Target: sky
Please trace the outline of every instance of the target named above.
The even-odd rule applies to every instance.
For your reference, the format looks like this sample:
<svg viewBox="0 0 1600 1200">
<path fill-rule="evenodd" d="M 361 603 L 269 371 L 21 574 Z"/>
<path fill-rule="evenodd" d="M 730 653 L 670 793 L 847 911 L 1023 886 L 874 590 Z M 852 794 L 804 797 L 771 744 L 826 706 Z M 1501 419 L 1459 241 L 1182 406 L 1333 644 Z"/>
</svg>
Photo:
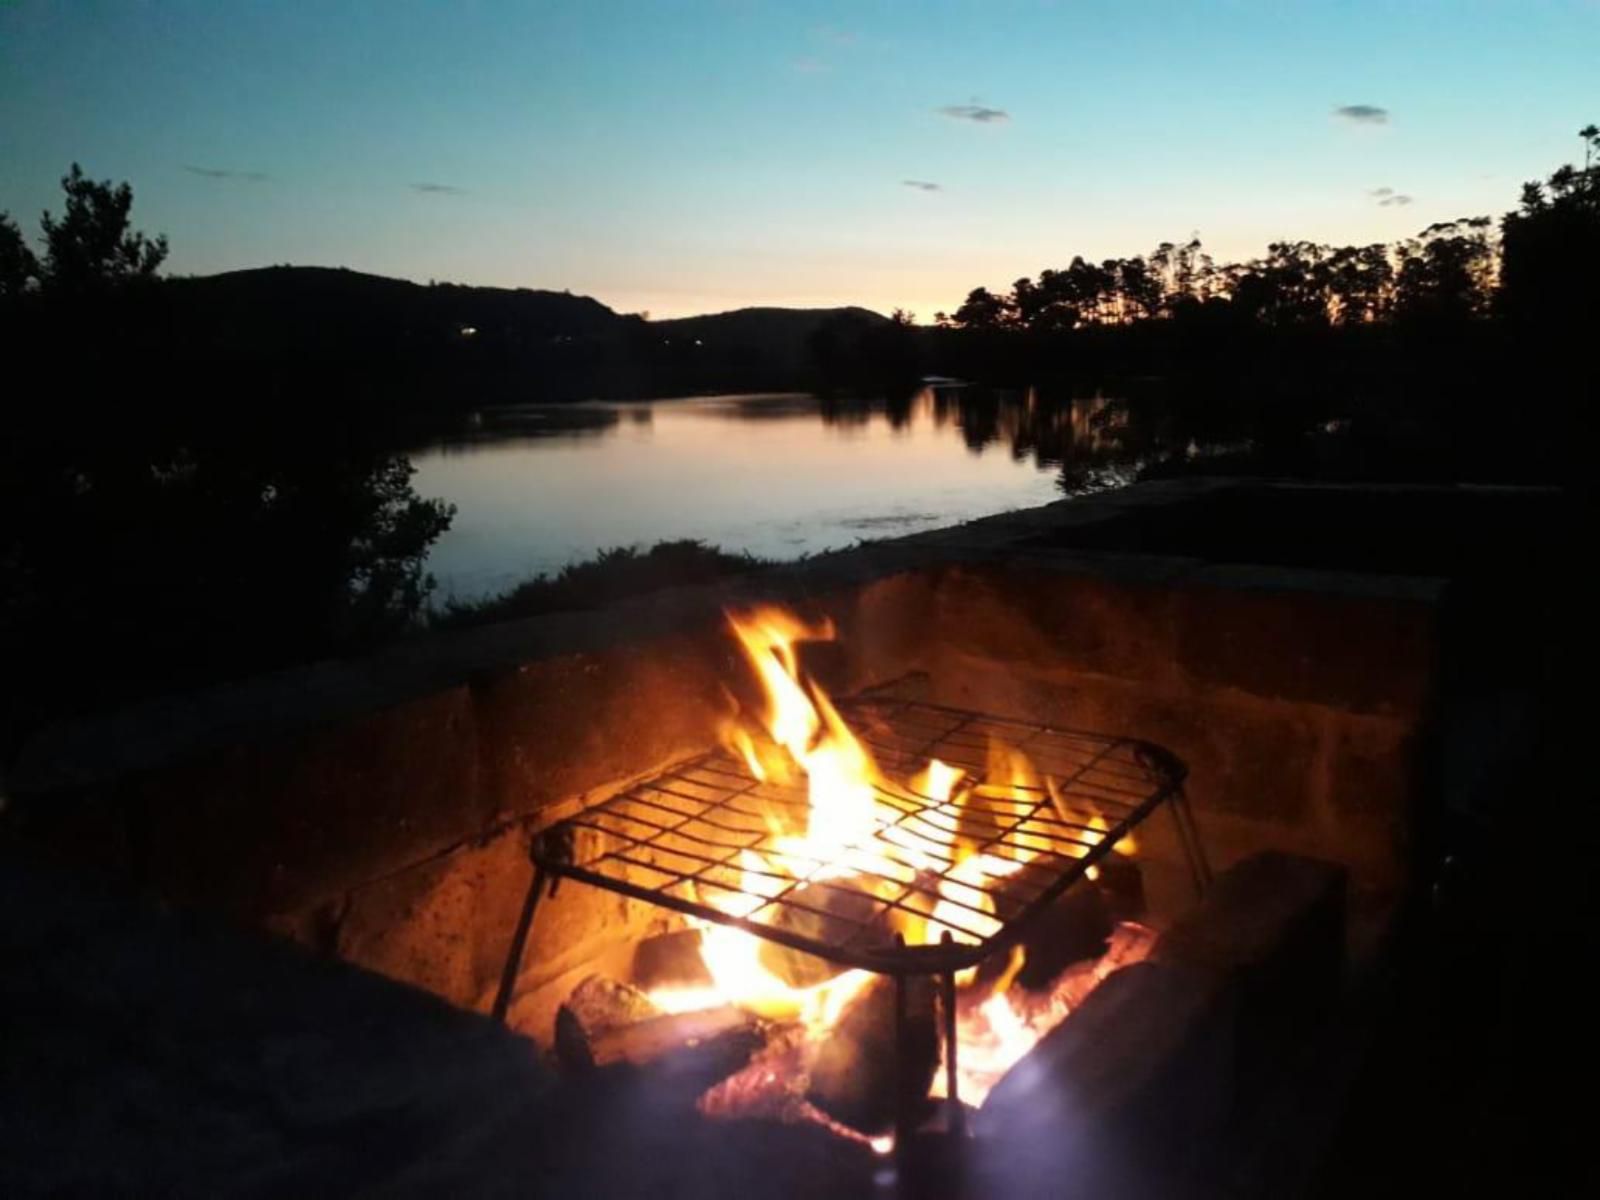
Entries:
<svg viewBox="0 0 1600 1200">
<path fill-rule="evenodd" d="M 333 265 L 414 279 L 573 290 L 623 311 L 672 316 L 753 305 L 905 307 L 926 321 L 980 284 L 996 288 L 1072 259 L 1131 255 L 1197 233 L 1219 259 L 1249 258 L 1283 237 L 1353 244 L 1398 239 L 1437 221 L 1512 208 L 1521 183 L 1580 155 L 1576 129 L 1600 116 L 1600 0 L 1171 0 L 765 3 L 758 0 L 343 2 L 0 0 L 0 205 L 32 230 L 69 163 L 134 185 L 136 225 L 170 237 L 169 272 L 198 274 L 277 263 Z"/>
</svg>

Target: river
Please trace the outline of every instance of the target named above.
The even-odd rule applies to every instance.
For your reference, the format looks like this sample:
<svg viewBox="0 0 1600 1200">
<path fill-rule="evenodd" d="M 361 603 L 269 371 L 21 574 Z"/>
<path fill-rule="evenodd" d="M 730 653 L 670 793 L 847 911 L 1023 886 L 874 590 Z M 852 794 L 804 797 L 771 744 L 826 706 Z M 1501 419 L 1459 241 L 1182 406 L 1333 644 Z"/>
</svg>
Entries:
<svg viewBox="0 0 1600 1200">
<path fill-rule="evenodd" d="M 1100 399 L 1045 406 L 1032 394 L 929 386 L 901 401 L 830 401 L 802 394 L 721 396 L 645 401 L 523 406 L 477 413 L 464 429 L 412 452 L 418 494 L 445 499 L 458 508 L 452 527 L 434 546 L 427 565 L 438 582 L 438 598 L 473 599 L 586 558 L 605 548 L 692 537 L 728 550 L 785 559 L 1049 502 L 1086 484 L 1062 468 L 1104 441 L 1091 418 L 1107 403 Z"/>
</svg>

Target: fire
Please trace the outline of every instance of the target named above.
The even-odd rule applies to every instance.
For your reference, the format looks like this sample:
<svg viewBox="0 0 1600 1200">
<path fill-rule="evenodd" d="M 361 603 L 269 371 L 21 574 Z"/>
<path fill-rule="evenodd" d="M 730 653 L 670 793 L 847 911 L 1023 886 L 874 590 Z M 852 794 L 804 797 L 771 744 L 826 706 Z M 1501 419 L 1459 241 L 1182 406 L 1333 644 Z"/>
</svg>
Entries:
<svg viewBox="0 0 1600 1200">
<path fill-rule="evenodd" d="M 968 994 L 958 1006 L 958 1091 L 964 1103 L 979 1105 L 1010 1068 L 1087 997 L 1088 993 L 1116 969 L 1145 959 L 1154 945 L 1154 932 L 1135 922 L 1124 922 L 1114 930 L 1107 952 L 1099 958 L 1068 967 L 1042 994 L 1020 994 L 1011 984 L 1021 966 L 1020 955 L 987 995 L 975 1000 Z M 945 1074 L 942 1062 L 930 1093 L 935 1097 L 945 1096 Z"/>
<path fill-rule="evenodd" d="M 830 623 L 812 629 L 781 609 L 765 608 L 743 617 L 729 615 L 730 625 L 766 692 L 767 708 L 761 719 L 772 742 L 787 753 L 787 763 L 780 755 L 762 754 L 749 729 L 736 724 L 729 727 L 732 746 L 751 766 L 757 778 L 793 779 L 795 768 L 807 778 L 810 817 L 803 844 L 793 847 L 798 852 L 817 852 L 831 861 L 872 836 L 876 801 L 873 786 L 879 775 L 871 757 L 840 717 L 822 689 L 802 681 L 795 646 L 800 641 L 831 640 L 835 634 Z"/>
<path fill-rule="evenodd" d="M 1103 815 L 1072 809 L 1049 778 L 1041 779 L 1024 754 L 997 742 L 991 745 L 983 779 L 934 758 L 904 781 L 888 778 L 821 688 L 800 668 L 799 643 L 834 638 L 832 624 L 809 625 L 784 610 L 769 607 L 728 616 L 732 632 L 762 689 L 760 711 L 729 720 L 722 741 L 758 781 L 794 785 L 804 780 L 808 801 L 802 814 L 779 810 L 766 815 L 769 835 L 760 850 L 742 850 L 723 886 L 700 886 L 698 899 L 731 917 L 765 923 L 773 918 L 772 900 L 781 893 L 828 881 L 834 891 L 864 893 L 870 908 L 902 896 L 923 871 L 938 875 L 937 899 L 928 913 L 887 909 L 893 932 L 910 943 L 980 943 L 1001 929 L 994 884 L 1022 870 L 1040 851 L 1061 845 L 1044 826 L 1025 820 L 997 843 L 994 822 L 1031 813 L 1041 793 L 1048 794 L 1060 820 L 1074 826 L 1084 856 L 1111 831 Z M 737 926 L 701 921 L 701 956 L 713 982 L 711 988 L 653 993 L 652 1000 L 670 1012 L 731 1003 L 770 1017 L 797 1020 L 815 1036 L 827 1031 L 872 977 L 863 970 L 844 971 L 804 987 L 780 975 L 762 949 L 770 944 Z M 965 1101 L 974 1102 L 1049 1029 L 1036 1011 L 1017 1006 L 1010 984 L 1024 963 L 1018 946 L 1007 970 L 974 996 L 975 967 L 960 973 L 958 1062 Z M 921 816 L 915 822 L 902 819 L 914 808 Z"/>
</svg>

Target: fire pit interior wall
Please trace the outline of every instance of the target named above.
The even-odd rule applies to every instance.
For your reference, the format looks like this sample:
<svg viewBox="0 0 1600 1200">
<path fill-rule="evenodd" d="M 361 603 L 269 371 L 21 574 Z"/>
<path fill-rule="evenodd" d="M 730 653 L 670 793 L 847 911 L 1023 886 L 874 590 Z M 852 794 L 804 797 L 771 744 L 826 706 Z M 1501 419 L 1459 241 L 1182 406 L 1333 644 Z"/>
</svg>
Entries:
<svg viewBox="0 0 1600 1200">
<path fill-rule="evenodd" d="M 1342 859 L 1356 881 L 1380 887 L 1400 880 L 1419 728 L 1431 666 L 1431 611 L 1426 604 L 1293 578 L 1162 577 L 1148 569 L 1075 568 L 1057 563 L 953 566 L 874 569 L 827 585 L 801 571 L 759 597 L 707 590 L 678 598 L 672 620 L 659 600 L 544 622 L 522 663 L 297 736 L 228 747 L 188 762 L 9 814 L 81 860 L 90 856 L 159 894 L 238 917 L 475 1009 L 490 1006 L 531 868 L 527 850 L 536 831 L 713 742 L 743 667 L 721 616 L 723 606 L 775 599 L 807 618 L 831 617 L 838 638 L 805 647 L 805 668 L 837 697 L 870 689 L 1032 721 L 1135 736 L 1164 745 L 1187 761 L 1197 825 L 1216 868 L 1269 847 Z M 587 971 L 623 968 L 637 941 L 680 920 L 640 902 L 570 882 L 540 908 L 511 1018 L 517 1026 L 546 1037 L 558 1002 Z M 1150 917 L 1158 923 L 1194 899 L 1177 842 L 1159 816 L 1140 840 Z M 483 647 L 469 640 L 457 652 L 469 658 Z"/>
<path fill-rule="evenodd" d="M 1264 848 L 1340 860 L 1367 887 L 1386 891 L 1403 882 L 1434 663 L 1434 607 L 1385 583 L 1371 589 L 1352 577 L 1335 581 L 1305 573 L 1213 568 L 1174 586 L 1162 580 L 1012 566 L 951 568 L 938 581 L 931 627 L 930 700 L 1038 721 L 1121 732 L 1156 742 L 1178 754 L 1191 770 L 1187 790 L 1214 866 L 1219 869 Z M 1145 858 L 1161 859 L 1159 839 Z"/>
</svg>

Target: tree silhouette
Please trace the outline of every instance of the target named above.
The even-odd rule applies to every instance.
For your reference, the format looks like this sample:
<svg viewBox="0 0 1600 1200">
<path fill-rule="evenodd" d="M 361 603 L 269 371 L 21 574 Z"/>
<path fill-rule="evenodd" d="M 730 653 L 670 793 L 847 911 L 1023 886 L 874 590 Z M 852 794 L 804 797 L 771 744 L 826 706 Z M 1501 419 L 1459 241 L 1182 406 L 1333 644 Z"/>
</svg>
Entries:
<svg viewBox="0 0 1600 1200">
<path fill-rule="evenodd" d="M 1378 322 L 1386 317 L 1394 284 L 1394 268 L 1387 247 L 1380 243 L 1361 247 L 1342 247 L 1332 251 L 1326 258 L 1324 279 L 1334 320 L 1342 326 L 1356 326 Z"/>
<path fill-rule="evenodd" d="M 9 213 L 0 212 L 0 299 L 22 295 L 32 287 L 38 276 L 38 265 L 21 232 Z"/>
<path fill-rule="evenodd" d="M 1491 242 L 1492 224 L 1486 216 L 1434 224 L 1401 247 L 1401 263 L 1396 282 L 1396 312 L 1404 318 L 1435 320 L 1462 320 L 1486 314 L 1490 303 L 1495 265 L 1495 248 Z"/>
<path fill-rule="evenodd" d="M 48 400 L 0 407 L 0 654 L 10 684 L 0 699 L 0 756 L 34 724 L 74 711 L 373 646 L 416 623 L 430 590 L 425 554 L 451 521 L 451 507 L 415 494 L 410 460 L 394 451 L 385 395 L 359 392 L 336 361 L 188 342 L 184 282 L 156 278 L 168 244 L 132 229 L 130 185 L 92 181 L 75 163 L 62 182 L 67 201 L 60 215 L 44 214 L 42 259 L 36 260 L 13 221 L 0 217 L 0 296 L 4 296 L 8 380 L 21 380 L 15 394 Z M 364 346 L 359 367 L 369 373 L 385 369 Z"/>
<path fill-rule="evenodd" d="M 153 278 L 169 252 L 166 236 L 149 237 L 129 227 L 133 194 L 129 183 L 98 182 L 86 177 L 76 162 L 60 181 L 67 200 L 59 220 L 46 211 L 40 220 L 46 248 L 40 279 L 45 289 L 60 292 L 90 292 Z"/>
<path fill-rule="evenodd" d="M 1013 307 L 1005 298 L 995 295 L 984 287 L 972 289 L 963 303 L 947 320 L 951 323 L 962 328 L 977 329 L 996 329 L 1005 324 Z"/>
<path fill-rule="evenodd" d="M 1498 299 L 1500 310 L 1527 330 L 1561 331 L 1592 327 L 1596 316 L 1596 279 L 1600 277 L 1600 128 L 1591 123 L 1578 132 L 1585 150 L 1584 167 L 1562 166 L 1544 182 L 1525 183 L 1519 209 L 1506 215 L 1501 222 L 1502 249 L 1501 281 Z"/>
</svg>

